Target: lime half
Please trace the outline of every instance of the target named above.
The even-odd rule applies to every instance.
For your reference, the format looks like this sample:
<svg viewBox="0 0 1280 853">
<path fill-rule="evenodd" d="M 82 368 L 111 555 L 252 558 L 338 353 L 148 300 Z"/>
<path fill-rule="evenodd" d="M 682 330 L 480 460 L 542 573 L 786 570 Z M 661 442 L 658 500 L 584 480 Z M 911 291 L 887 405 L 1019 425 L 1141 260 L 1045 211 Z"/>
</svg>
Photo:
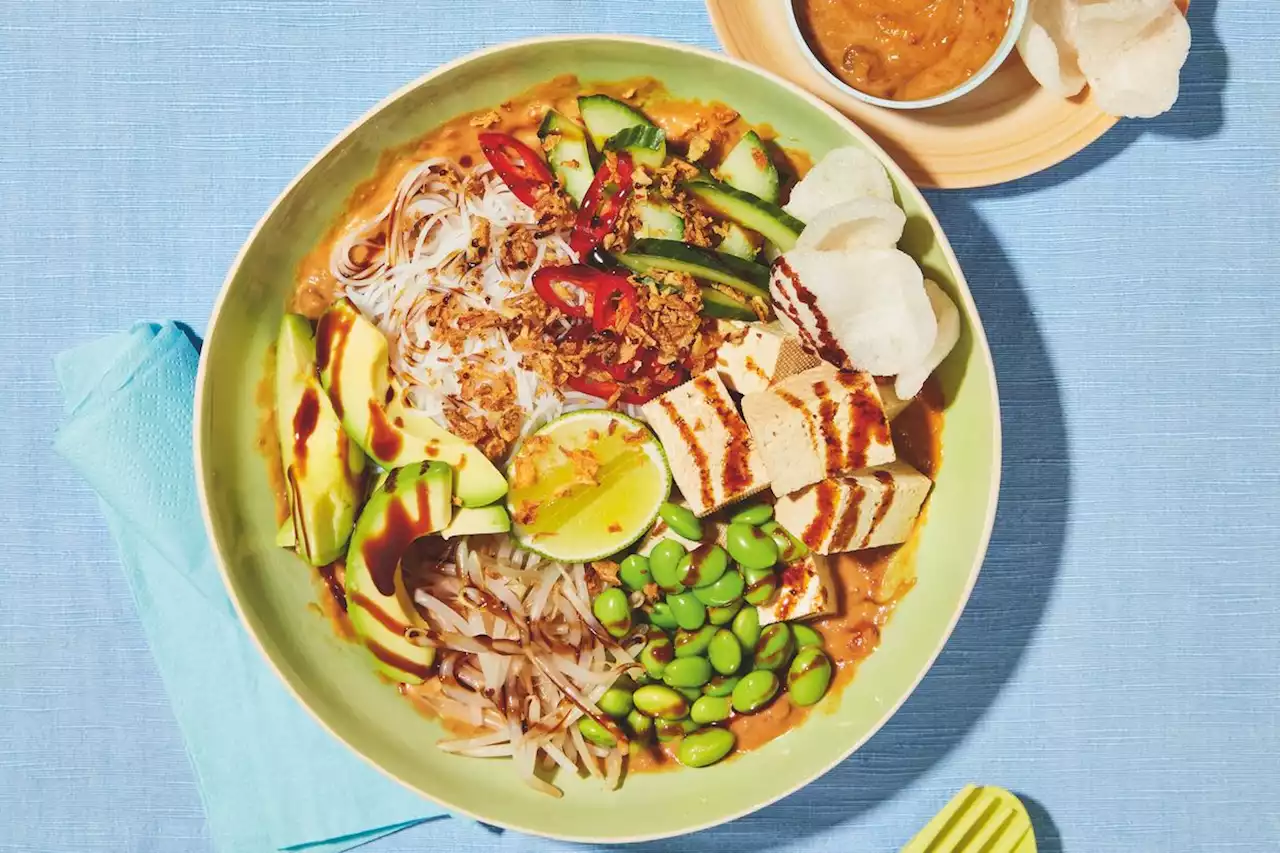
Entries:
<svg viewBox="0 0 1280 853">
<path fill-rule="evenodd" d="M 564 415 L 547 424 L 522 442 L 506 471 L 510 486 L 507 501 L 513 522 L 511 534 L 523 547 L 562 562 L 582 562 L 612 556 L 640 538 L 652 525 L 671 488 L 671 477 L 663 450 L 649 429 L 637 420 L 610 410 L 581 410 Z"/>
</svg>

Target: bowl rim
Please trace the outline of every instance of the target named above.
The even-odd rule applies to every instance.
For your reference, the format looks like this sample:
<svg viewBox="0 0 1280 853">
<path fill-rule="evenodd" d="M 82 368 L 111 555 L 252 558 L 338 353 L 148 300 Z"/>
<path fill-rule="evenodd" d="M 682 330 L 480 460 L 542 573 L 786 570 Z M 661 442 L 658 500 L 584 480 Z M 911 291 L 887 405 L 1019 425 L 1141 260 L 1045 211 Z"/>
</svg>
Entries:
<svg viewBox="0 0 1280 853">
<path fill-rule="evenodd" d="M 965 609 L 988 551 L 999 497 L 1002 465 L 1002 428 L 998 388 L 992 355 L 982 322 L 960 264 L 930 205 L 916 186 L 874 140 L 838 110 L 790 81 L 735 57 L 694 46 L 650 37 L 614 34 L 553 34 L 509 41 L 479 49 L 438 66 L 385 96 L 338 133 L 279 193 L 253 227 L 232 262 L 220 288 L 209 319 L 196 375 L 192 438 L 197 494 L 206 533 L 221 579 L 242 627 L 280 682 L 313 720 L 344 746 L 383 775 L 452 814 L 534 836 L 579 843 L 628 844 L 683 836 L 725 824 L 767 807 L 807 786 L 853 754 L 881 729 L 915 691 L 947 643 Z M 895 179 L 900 191 L 906 189 L 921 208 L 953 273 L 973 340 L 992 390 L 992 477 L 982 534 L 960 599 L 941 638 L 908 688 L 849 749 L 837 753 L 801 782 L 769 798 L 728 815 L 696 823 L 679 830 L 620 836 L 577 835 L 554 833 L 471 812 L 431 796 L 408 781 L 397 776 L 348 741 L 306 703 L 253 630 L 239 598 L 214 528 L 203 450 L 205 405 L 212 337 L 244 260 L 265 226 L 299 183 L 348 137 L 391 104 L 416 89 L 471 62 L 495 54 L 551 43 L 571 44 L 595 41 L 627 43 L 672 50 L 731 65 L 765 78 L 830 117 L 875 154 Z"/>
<path fill-rule="evenodd" d="M 1005 33 L 995 52 L 979 70 L 956 87 L 929 98 L 910 100 L 895 100 L 872 95 L 853 87 L 833 73 L 817 55 L 802 32 L 797 7 L 799 0 L 784 0 L 787 7 L 787 15 L 790 32 L 808 62 L 827 82 L 846 94 L 871 105 L 894 110 L 915 110 L 931 108 L 955 101 L 979 87 L 992 77 L 1012 52 L 1025 25 L 1029 12 L 1031 0 L 1013 0 L 1013 13 Z"/>
</svg>

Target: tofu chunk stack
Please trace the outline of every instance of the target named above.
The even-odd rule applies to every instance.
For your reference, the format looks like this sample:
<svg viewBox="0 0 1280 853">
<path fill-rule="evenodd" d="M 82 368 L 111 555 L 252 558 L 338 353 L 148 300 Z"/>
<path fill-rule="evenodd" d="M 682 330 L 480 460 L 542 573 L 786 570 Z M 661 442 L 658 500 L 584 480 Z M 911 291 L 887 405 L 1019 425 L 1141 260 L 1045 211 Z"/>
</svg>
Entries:
<svg viewBox="0 0 1280 853">
<path fill-rule="evenodd" d="M 890 464 L 858 472 L 849 477 L 825 480 L 778 499 L 774 509 L 777 520 L 816 553 L 825 554 L 900 544 L 909 538 L 920 510 L 932 487 L 930 479 L 901 460 Z"/>
<path fill-rule="evenodd" d="M 769 483 L 757 440 L 752 435 L 720 377 L 714 372 L 707 372 L 643 405 L 642 412 L 665 449 L 674 480 L 694 513 L 701 518 L 725 505 L 763 490 Z"/>
<path fill-rule="evenodd" d="M 736 321 L 721 321 L 720 328 L 727 340 L 718 348 L 716 367 L 721 378 L 728 389 L 740 395 L 746 395 L 766 390 L 771 384 L 821 364 L 820 360 L 805 349 L 796 338 L 786 335 L 780 326 L 741 323 Z"/>
<path fill-rule="evenodd" d="M 826 556 L 811 552 L 805 557 L 782 568 L 779 577 L 778 593 L 769 603 L 757 608 L 762 626 L 782 621 L 815 618 L 836 611 L 837 601 L 830 568 Z"/>
<path fill-rule="evenodd" d="M 824 363 L 788 378 L 761 391 L 745 395 L 742 404 L 745 419 L 759 446 L 775 495 L 781 497 L 829 478 L 845 476 L 861 469 L 891 462 L 897 459 L 888 422 L 876 383 L 869 374 L 843 371 Z"/>
</svg>

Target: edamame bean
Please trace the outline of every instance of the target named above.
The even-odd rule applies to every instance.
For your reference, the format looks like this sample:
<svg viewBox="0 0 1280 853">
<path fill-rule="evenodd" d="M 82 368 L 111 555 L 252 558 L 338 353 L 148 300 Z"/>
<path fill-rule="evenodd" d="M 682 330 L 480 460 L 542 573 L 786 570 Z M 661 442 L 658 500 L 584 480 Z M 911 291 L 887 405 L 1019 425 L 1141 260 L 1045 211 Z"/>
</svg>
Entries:
<svg viewBox="0 0 1280 853">
<path fill-rule="evenodd" d="M 585 716 L 579 720 L 578 727 L 584 738 L 590 742 L 603 747 L 612 748 L 617 745 L 617 739 L 603 726 L 591 717 Z"/>
<path fill-rule="evenodd" d="M 688 718 L 677 720 L 655 720 L 655 728 L 659 741 L 668 742 L 689 735 L 698 730 L 699 725 Z"/>
<path fill-rule="evenodd" d="M 741 523 L 733 523 L 728 526 L 726 533 L 726 547 L 730 556 L 744 569 L 759 569 L 772 568 L 777 562 L 779 554 L 778 546 L 768 534 L 753 526 Z"/>
<path fill-rule="evenodd" d="M 628 590 L 637 591 L 652 582 L 649 559 L 643 555 L 632 554 L 622 560 L 619 570 L 619 577 L 623 584 Z"/>
<path fill-rule="evenodd" d="M 689 631 L 681 630 L 677 631 L 674 642 L 675 658 L 695 657 L 705 655 L 716 632 L 716 627 L 709 625 L 705 625 L 696 631 Z"/>
<path fill-rule="evenodd" d="M 778 622 L 764 628 L 754 650 L 754 664 L 757 669 L 778 670 L 787 666 L 795 652 L 795 640 L 790 628 L 786 622 Z"/>
<path fill-rule="evenodd" d="M 778 575 L 770 568 L 765 569 L 744 569 L 743 574 L 745 585 L 744 597 L 748 604 L 759 606 L 767 605 L 777 595 L 778 585 Z"/>
<path fill-rule="evenodd" d="M 665 539 L 656 545 L 649 555 L 649 563 L 651 578 L 656 583 L 666 592 L 678 592 L 683 588 L 679 581 L 677 570 L 678 564 L 687 552 L 684 546 L 678 541 L 674 539 Z"/>
<path fill-rule="evenodd" d="M 652 625 L 660 629 L 673 631 L 678 627 L 677 623 L 668 603 L 664 601 L 658 601 L 652 605 L 648 613 L 649 620 Z"/>
<path fill-rule="evenodd" d="M 779 680 L 774 672 L 767 670 L 755 670 L 742 678 L 735 687 L 732 694 L 732 705 L 735 711 L 746 714 L 754 713 L 764 707 L 777 693 L 780 685 Z"/>
<path fill-rule="evenodd" d="M 770 504 L 758 503 L 741 509 L 730 517 L 731 522 L 745 524 L 759 527 L 772 519 L 774 510 Z"/>
<path fill-rule="evenodd" d="M 816 704 L 825 694 L 831 682 L 834 667 L 829 657 L 819 648 L 809 647 L 799 652 L 790 666 L 787 676 L 787 690 L 792 702 L 798 706 L 805 707 Z"/>
<path fill-rule="evenodd" d="M 667 666 L 675 658 L 671 640 L 664 635 L 660 635 L 650 639 L 643 648 L 639 657 L 640 662 L 648 676 L 656 680 L 661 680 Z"/>
<path fill-rule="evenodd" d="M 734 634 L 745 650 L 753 650 L 760 637 L 761 629 L 758 612 L 754 606 L 746 606 L 734 618 L 731 627 Z"/>
<path fill-rule="evenodd" d="M 715 583 L 725 572 L 729 565 L 728 554 L 718 544 L 710 543 L 700 546 L 682 558 L 677 567 L 677 576 L 684 587 L 699 587 Z"/>
<path fill-rule="evenodd" d="M 632 695 L 636 709 L 649 716 L 670 720 L 676 720 L 686 716 L 689 709 L 689 703 L 684 696 L 667 686 L 656 684 L 641 687 Z"/>
<path fill-rule="evenodd" d="M 708 695 L 704 695 L 694 702 L 691 708 L 690 717 L 694 722 L 705 725 L 711 723 L 719 722 L 729 719 L 731 712 L 731 700 L 727 697 L 716 697 Z"/>
<path fill-rule="evenodd" d="M 637 710 L 632 710 L 627 716 L 626 721 L 631 732 L 635 740 L 643 741 L 652 737 L 654 729 L 654 723 L 653 719 Z"/>
<path fill-rule="evenodd" d="M 632 692 L 615 686 L 609 689 L 597 702 L 597 706 L 601 712 L 616 719 L 625 718 L 633 709 Z"/>
<path fill-rule="evenodd" d="M 691 703 L 695 701 L 703 695 L 701 688 L 679 687 L 675 688 L 675 690 L 683 696 Z"/>
<path fill-rule="evenodd" d="M 730 569 L 721 575 L 719 579 L 713 583 L 695 588 L 693 592 L 698 599 L 708 606 L 727 606 L 741 599 L 745 591 L 745 581 L 741 573 L 734 569 Z"/>
<path fill-rule="evenodd" d="M 703 693 L 708 696 L 719 697 L 731 696 L 732 692 L 740 680 L 738 676 L 725 676 L 717 675 L 710 680 L 703 688 Z"/>
<path fill-rule="evenodd" d="M 726 625 L 730 623 L 742 607 L 742 601 L 740 600 L 726 606 L 708 606 L 708 621 L 713 625 Z"/>
<path fill-rule="evenodd" d="M 691 592 L 686 592 L 667 596 L 667 602 L 678 626 L 689 631 L 697 630 L 705 624 L 707 614 L 705 605 Z"/>
<path fill-rule="evenodd" d="M 741 668 L 743 657 L 743 649 L 737 638 L 730 629 L 723 629 L 716 630 L 709 644 L 708 651 L 708 658 L 713 669 L 722 675 L 730 676 L 736 673 Z"/>
<path fill-rule="evenodd" d="M 703 536 L 703 529 L 701 521 L 689 508 L 670 502 L 665 502 L 660 507 L 659 514 L 673 532 L 686 539 L 699 542 Z"/>
<path fill-rule="evenodd" d="M 736 737 L 731 730 L 721 727 L 712 727 L 686 736 L 677 749 L 677 759 L 684 765 L 693 768 L 702 768 L 718 762 L 728 755 L 733 749 L 736 743 Z"/>
<path fill-rule="evenodd" d="M 772 538 L 779 549 L 781 562 L 788 564 L 804 558 L 810 552 L 807 545 L 788 531 L 775 519 L 761 526 L 761 530 L 766 533 Z"/>
<path fill-rule="evenodd" d="M 593 614 L 611 636 L 618 638 L 626 636 L 631 629 L 632 619 L 630 604 L 625 593 L 619 587 L 608 587 L 597 596 L 593 604 Z"/>
<path fill-rule="evenodd" d="M 802 649 L 810 647 L 817 647 L 821 648 L 823 644 L 822 636 L 813 628 L 802 623 L 790 623 L 794 636 L 797 649 Z"/>
<path fill-rule="evenodd" d="M 705 658 L 701 657 L 689 657 L 675 660 L 667 666 L 662 679 L 666 685 L 676 688 L 700 688 L 708 682 L 712 675 L 711 663 Z"/>
</svg>

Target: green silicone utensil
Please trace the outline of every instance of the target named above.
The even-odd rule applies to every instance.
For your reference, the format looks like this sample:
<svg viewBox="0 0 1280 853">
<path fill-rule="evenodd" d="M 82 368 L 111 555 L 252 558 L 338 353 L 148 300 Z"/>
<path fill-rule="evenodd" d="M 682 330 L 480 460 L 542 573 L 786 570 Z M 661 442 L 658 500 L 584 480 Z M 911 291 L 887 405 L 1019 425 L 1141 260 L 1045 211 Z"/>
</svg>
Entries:
<svg viewBox="0 0 1280 853">
<path fill-rule="evenodd" d="M 1033 828 L 1025 806 L 1016 796 L 1002 788 L 969 784 L 964 788 L 902 849 L 900 853 L 1036 853 L 1037 848 Z"/>
</svg>

